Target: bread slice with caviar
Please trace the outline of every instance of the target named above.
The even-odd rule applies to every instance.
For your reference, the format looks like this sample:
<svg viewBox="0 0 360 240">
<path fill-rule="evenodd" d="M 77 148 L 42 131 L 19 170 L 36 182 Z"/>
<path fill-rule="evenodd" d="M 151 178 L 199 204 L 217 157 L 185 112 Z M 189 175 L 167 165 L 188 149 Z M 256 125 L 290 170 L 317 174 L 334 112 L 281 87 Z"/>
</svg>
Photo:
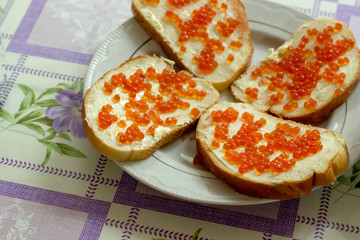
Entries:
<svg viewBox="0 0 360 240">
<path fill-rule="evenodd" d="M 321 128 L 305 125 L 288 120 L 283 120 L 261 111 L 250 104 L 244 103 L 236 103 L 222 102 L 214 105 L 202 114 L 196 129 L 196 142 L 199 155 L 206 167 L 216 176 L 236 190 L 241 193 L 255 197 L 281 200 L 297 198 L 304 194 L 309 194 L 314 187 L 332 184 L 336 176 L 344 172 L 348 166 L 349 156 L 345 140 L 339 133 Z"/>
<path fill-rule="evenodd" d="M 175 72 L 171 61 L 161 58 L 150 56 L 140 56 L 129 60 L 118 67 L 104 74 L 85 94 L 82 111 L 83 123 L 86 135 L 91 143 L 97 151 L 111 159 L 118 161 L 141 160 L 147 158 L 164 144 L 173 140 L 194 127 L 203 112 L 218 101 L 219 93 L 210 83 L 200 78 L 196 78 L 185 71 Z"/>
<path fill-rule="evenodd" d="M 232 84 L 231 90 L 236 99 L 242 102 L 251 103 L 258 108 L 264 111 L 268 111 L 283 118 L 305 123 L 313 123 L 323 121 L 340 105 L 345 102 L 359 81 L 360 77 L 360 52 L 352 33 L 345 24 L 334 19 L 326 18 L 322 18 L 306 23 L 299 27 L 287 41 L 263 60 L 250 68 Z"/>
<path fill-rule="evenodd" d="M 238 75 L 246 70 L 251 58 L 253 51 L 247 17 L 244 7 L 240 0 L 190 0 L 186 1 L 164 0 L 132 0 L 132 10 L 135 18 L 144 29 L 163 49 L 170 59 L 174 60 L 177 66 L 182 69 L 186 69 L 194 75 L 205 79 L 212 83 L 215 88 L 219 91 L 225 90 Z"/>
</svg>

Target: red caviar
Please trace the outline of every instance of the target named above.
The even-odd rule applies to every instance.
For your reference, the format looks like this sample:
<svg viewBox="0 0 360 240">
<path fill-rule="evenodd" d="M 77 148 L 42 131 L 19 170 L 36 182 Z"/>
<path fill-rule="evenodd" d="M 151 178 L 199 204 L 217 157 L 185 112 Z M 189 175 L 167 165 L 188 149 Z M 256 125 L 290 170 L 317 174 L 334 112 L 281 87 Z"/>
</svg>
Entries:
<svg viewBox="0 0 360 240">
<path fill-rule="evenodd" d="M 126 127 L 127 125 L 125 120 L 121 120 L 119 121 L 118 121 L 117 125 L 122 128 Z"/>
<path fill-rule="evenodd" d="M 110 111 L 114 110 L 113 109 L 113 107 L 111 105 L 107 104 L 108 105 L 104 105 L 98 115 L 98 122 L 99 128 L 100 130 L 104 130 L 109 127 L 112 123 L 117 121 L 117 117 L 116 116 L 111 114 Z"/>
<path fill-rule="evenodd" d="M 191 117 L 193 118 L 197 118 L 197 117 L 200 113 L 200 112 L 197 108 L 193 108 L 191 111 Z"/>
<path fill-rule="evenodd" d="M 304 104 L 305 109 L 312 109 L 316 108 L 317 104 L 316 100 L 312 99 L 314 98 L 309 98 Z"/>
<path fill-rule="evenodd" d="M 241 119 L 244 123 L 240 127 L 236 134 L 229 136 L 229 123 L 212 122 L 216 125 L 215 127 L 214 138 L 211 144 L 211 149 L 217 149 L 221 147 L 220 142 L 223 142 L 222 147 L 225 159 L 233 164 L 237 164 L 239 173 L 242 174 L 255 170 L 257 174 L 261 174 L 266 171 L 270 171 L 276 174 L 282 172 L 290 170 L 295 165 L 297 161 L 321 151 L 322 147 L 320 133 L 318 129 L 310 130 L 306 130 L 304 134 L 300 134 L 300 128 L 296 126 L 292 126 L 287 123 L 278 123 L 273 131 L 263 134 L 259 130 L 267 124 L 264 118 L 255 119 L 253 114 L 247 112 L 243 112 Z M 275 153 L 281 151 L 284 153 L 278 154 Z M 213 115 L 215 117 L 216 111 Z"/>
<path fill-rule="evenodd" d="M 158 5 L 160 0 L 145 0 L 145 2 L 149 4 Z"/>
<path fill-rule="evenodd" d="M 127 128 L 125 133 L 119 132 L 117 136 L 117 137 L 119 144 L 123 144 L 127 143 L 128 144 L 133 142 L 134 141 L 140 141 L 145 137 L 144 133 L 140 130 L 137 124 L 133 124 Z"/>
<path fill-rule="evenodd" d="M 234 60 L 234 55 L 230 54 L 229 53 L 227 62 L 230 63 Z"/>
<path fill-rule="evenodd" d="M 98 121 L 99 129 L 103 130 L 109 127 L 115 121 L 118 128 L 126 128 L 126 132 L 120 132 L 117 137 L 119 144 L 128 144 L 134 141 L 140 141 L 144 138 L 144 134 L 154 135 L 155 131 L 158 126 L 173 126 L 177 124 L 177 120 L 174 116 L 165 118 L 161 115 L 172 113 L 178 109 L 187 110 L 190 106 L 188 99 L 200 100 L 206 97 L 207 91 L 197 89 L 198 84 L 186 72 L 176 72 L 165 68 L 161 73 L 157 73 L 155 67 L 149 67 L 145 72 L 141 69 L 136 70 L 133 74 L 127 77 L 122 73 L 112 75 L 110 81 L 104 83 L 103 92 L 107 95 L 111 95 L 112 102 L 116 103 L 120 102 L 120 91 L 122 91 L 121 100 L 124 101 L 124 107 L 126 120 L 122 119 L 118 121 L 118 117 L 111 113 L 113 107 L 109 104 L 104 105 L 98 115 Z M 192 118 L 196 118 L 201 112 L 194 106 L 188 114 Z M 161 94 L 156 95 L 152 93 L 153 83 L 157 82 L 158 89 Z M 113 93 L 116 88 L 118 93 Z"/>
<path fill-rule="evenodd" d="M 343 91 L 339 88 L 334 91 L 334 95 L 336 95 L 336 96 L 341 94 L 342 92 Z"/>
<path fill-rule="evenodd" d="M 258 88 L 252 88 L 248 87 L 248 89 L 247 87 L 245 91 L 246 97 L 247 97 L 251 100 L 253 100 L 257 99 L 258 95 Z"/>
<path fill-rule="evenodd" d="M 220 147 L 220 143 L 216 140 L 213 140 L 211 146 L 212 149 L 216 149 Z"/>
<path fill-rule="evenodd" d="M 297 108 L 298 107 L 298 103 L 296 101 L 292 100 L 291 101 L 284 105 L 283 109 L 286 111 L 291 111 Z"/>
<path fill-rule="evenodd" d="M 242 47 L 243 43 L 240 41 L 232 41 L 230 44 L 230 48 L 237 50 L 241 47 Z"/>
<path fill-rule="evenodd" d="M 186 52 L 186 47 L 185 46 L 181 46 L 180 49 L 179 53 L 180 52 L 182 54 Z"/>
<path fill-rule="evenodd" d="M 226 21 L 227 22 L 223 22 L 219 21 L 216 26 L 218 31 L 220 32 L 222 36 L 226 38 L 230 36 L 234 31 L 236 27 L 240 24 L 240 21 L 236 19 L 231 18 L 227 18 Z"/>
<path fill-rule="evenodd" d="M 177 123 L 177 119 L 174 117 L 170 117 L 166 118 L 166 119 L 164 123 L 165 126 L 172 126 L 176 124 Z"/>
<path fill-rule="evenodd" d="M 198 72 L 205 74 L 211 74 L 219 65 L 216 59 L 216 52 L 220 53 L 224 51 L 225 48 L 221 40 L 210 38 L 207 32 L 208 25 L 212 22 L 217 13 L 217 9 L 224 11 L 228 7 L 226 3 L 222 3 L 220 7 L 217 7 L 218 2 L 215 0 L 211 0 L 211 1 L 198 9 L 193 10 L 191 14 L 191 18 L 185 21 L 180 18 L 178 14 L 171 10 L 166 11 L 165 15 L 165 19 L 175 24 L 179 31 L 178 44 L 183 44 L 191 39 L 192 39 L 204 42 L 204 47 L 200 52 L 200 54 L 193 57 L 193 62 L 198 65 Z M 240 23 L 239 19 L 227 18 L 224 22 L 218 21 L 216 26 L 218 30 L 223 37 L 228 37 L 233 33 Z M 183 4 L 188 4 L 191 0 L 168 0 L 169 5 L 173 7 L 182 5 Z M 242 45 L 241 41 L 238 41 L 230 48 L 237 49 Z M 185 46 L 180 46 L 180 52 L 182 55 L 186 50 Z M 230 63 L 232 61 L 229 57 Z"/>
<path fill-rule="evenodd" d="M 345 38 L 336 40 L 333 35 L 342 30 L 342 26 L 339 22 L 332 26 L 328 26 L 321 30 L 314 29 L 308 29 L 307 34 L 303 36 L 297 46 L 289 46 L 280 61 L 265 62 L 251 72 L 251 79 L 257 79 L 261 85 L 268 85 L 267 89 L 268 93 L 277 92 L 282 89 L 289 99 L 288 103 L 283 106 L 285 111 L 290 111 L 295 110 L 298 106 L 298 100 L 310 97 L 318 82 L 323 79 L 330 84 L 335 83 L 340 86 L 344 83 L 346 77 L 345 73 L 340 72 L 340 67 L 348 64 L 350 60 L 346 57 L 340 57 L 355 46 L 354 40 Z M 270 105 L 278 104 L 283 97 L 271 94 L 269 100 Z M 303 105 L 307 109 L 314 109 L 317 103 L 314 98 Z M 316 45 L 313 51 L 306 47 L 311 42 Z M 250 94 L 251 89 L 247 89 L 246 96 L 253 99 Z"/>
<path fill-rule="evenodd" d="M 270 97 L 269 104 L 272 105 L 279 103 L 283 98 L 284 97 L 284 93 L 282 92 L 277 92 L 276 94 L 272 94 Z"/>
<path fill-rule="evenodd" d="M 222 11 L 226 11 L 228 9 L 228 5 L 226 3 L 222 3 L 220 7 L 221 12 Z"/>
<path fill-rule="evenodd" d="M 211 116 L 214 124 L 216 124 L 222 122 L 229 123 L 234 122 L 237 120 L 239 113 L 238 111 L 231 107 L 230 107 L 223 111 L 221 110 L 213 111 L 211 112 Z"/>
<path fill-rule="evenodd" d="M 153 125 L 148 128 L 146 133 L 150 135 L 153 135 L 157 126 L 156 125 L 155 123 L 154 125 Z"/>
<path fill-rule="evenodd" d="M 197 2 L 199 0 L 167 0 L 168 3 L 171 7 L 176 8 L 180 8 L 185 6 L 193 2 Z M 148 1 L 150 0 L 146 0 Z M 158 1 L 160 0 L 156 0 Z"/>
<path fill-rule="evenodd" d="M 114 95 L 113 100 L 114 103 L 118 103 L 120 100 L 120 96 L 121 95 L 118 94 Z"/>
</svg>

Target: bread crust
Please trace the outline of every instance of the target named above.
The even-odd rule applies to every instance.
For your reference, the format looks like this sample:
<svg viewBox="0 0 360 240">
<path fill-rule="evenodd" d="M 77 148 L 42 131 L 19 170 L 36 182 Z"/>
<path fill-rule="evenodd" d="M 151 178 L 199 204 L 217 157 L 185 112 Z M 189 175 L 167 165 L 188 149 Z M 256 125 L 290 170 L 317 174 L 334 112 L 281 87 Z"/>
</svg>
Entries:
<svg viewBox="0 0 360 240">
<path fill-rule="evenodd" d="M 309 124 L 318 123 L 327 119 L 333 111 L 345 102 L 357 85 L 360 80 L 360 51 L 358 46 L 355 42 L 353 49 L 351 49 L 353 58 L 349 61 L 356 60 L 357 64 L 353 65 L 350 71 L 354 72 L 352 79 L 346 81 L 342 87 L 341 85 L 342 91 L 339 95 L 334 95 L 327 101 L 318 106 L 313 110 L 306 110 L 300 111 L 295 114 L 288 112 L 280 111 L 267 103 L 263 103 L 260 101 L 254 100 L 253 102 L 246 98 L 243 88 L 245 81 L 255 81 L 250 79 L 250 75 L 253 70 L 261 64 L 259 63 L 247 70 L 248 71 L 234 81 L 231 87 L 231 91 L 236 100 L 249 103 L 255 103 L 259 109 L 273 114 L 284 119 L 287 119 L 302 123 Z M 299 29 L 293 33 L 291 37 L 280 47 L 274 52 L 277 52 L 285 46 L 286 47 L 295 39 L 301 38 L 299 32 L 303 29 L 310 29 L 312 25 L 321 22 L 320 24 L 332 24 L 341 23 L 335 19 L 325 18 L 321 18 L 307 23 L 299 27 Z M 342 23 L 344 34 L 345 34 L 355 41 L 354 35 L 344 23 Z M 271 61 L 271 56 L 269 56 L 263 61 Z M 333 94 L 333 92 L 323 94 Z M 239 83 L 241 79 L 242 83 Z"/>
<path fill-rule="evenodd" d="M 111 76 L 111 72 L 121 69 L 137 61 L 142 60 L 150 62 L 156 60 L 154 61 L 165 63 L 168 69 L 172 69 L 172 67 L 166 59 L 161 59 L 157 57 L 147 56 L 138 56 L 123 63 L 117 68 L 111 70 L 106 73 L 86 92 L 83 103 L 82 110 L 82 115 L 84 130 L 90 142 L 97 151 L 115 161 L 136 161 L 145 159 L 149 157 L 158 149 L 163 145 L 176 139 L 185 133 L 195 128 L 196 125 L 200 116 L 192 119 L 184 124 L 172 126 L 169 131 L 163 134 L 161 138 L 157 141 L 153 141 L 152 144 L 144 148 L 140 148 L 134 149 L 130 143 L 129 148 L 123 148 L 114 141 L 114 143 L 110 144 L 104 141 L 103 136 L 99 132 L 98 125 L 89 119 L 89 112 L 94 111 L 89 106 L 91 102 L 96 101 L 90 94 L 91 91 L 96 91 L 91 89 L 97 84 L 102 83 Z M 206 100 L 212 99 L 206 103 L 205 102 L 206 108 L 201 110 L 202 113 L 204 110 L 219 101 L 219 93 L 213 88 L 211 84 L 201 79 L 199 79 L 206 88 L 210 90 L 206 93 L 210 95 Z M 101 108 L 100 104 L 99 108 Z"/>
<path fill-rule="evenodd" d="M 247 69 L 250 63 L 252 57 L 253 51 L 253 46 L 251 42 L 250 31 L 247 20 L 247 17 L 244 6 L 240 0 L 230 0 L 226 2 L 231 6 L 231 8 L 237 10 L 237 14 L 239 19 L 241 19 L 242 23 L 239 28 L 242 33 L 248 35 L 243 39 L 249 39 L 244 43 L 250 49 L 245 56 L 240 56 L 244 58 L 243 62 L 237 66 L 237 71 L 235 71 L 233 75 L 226 79 L 225 77 L 220 81 L 212 81 L 205 76 L 191 70 L 189 66 L 193 64 L 192 62 L 187 62 L 181 58 L 181 56 L 176 52 L 172 46 L 176 43 L 167 42 L 156 29 L 146 18 L 141 12 L 141 7 L 136 4 L 136 0 L 133 0 L 131 7 L 132 12 L 135 19 L 152 38 L 156 42 L 158 43 L 167 56 L 175 62 L 176 66 L 180 69 L 187 70 L 195 76 L 204 78 L 210 82 L 217 90 L 221 92 L 228 88 L 231 83 L 242 73 Z M 226 62 L 221 65 L 225 66 Z M 235 57 L 238 56 L 234 53 Z M 226 72 L 226 68 L 224 71 Z"/>
<path fill-rule="evenodd" d="M 313 170 L 313 174 L 307 176 L 300 180 L 292 180 L 290 179 L 279 182 L 273 182 L 265 181 L 262 179 L 255 180 L 246 174 L 241 174 L 226 167 L 223 162 L 219 160 L 219 156 L 217 156 L 203 137 L 201 132 L 203 127 L 207 126 L 206 119 L 209 115 L 209 111 L 216 111 L 222 103 L 220 103 L 215 105 L 202 115 L 199 124 L 197 128 L 196 141 L 198 152 L 202 157 L 202 160 L 206 168 L 208 169 L 217 177 L 237 191 L 241 193 L 255 197 L 261 198 L 283 200 L 298 198 L 304 194 L 308 194 L 312 191 L 314 187 L 321 186 L 325 186 L 333 183 L 336 178 L 336 176 L 344 172 L 348 168 L 349 154 L 345 142 L 340 134 L 332 131 L 326 130 L 331 133 L 334 137 L 339 139 L 340 146 L 333 146 L 338 148 L 337 153 L 329 158 L 327 162 L 327 168 L 323 171 L 319 171 Z M 267 121 L 270 121 L 269 117 L 276 120 L 274 121 L 284 121 L 268 115 Z M 302 125 L 291 121 L 286 121 L 289 123 L 296 124 L 301 127 Z M 250 105 L 244 104 L 249 106 L 249 109 L 256 109 Z M 235 108 L 236 104 L 230 105 Z M 307 161 L 304 159 L 300 161 Z"/>
</svg>

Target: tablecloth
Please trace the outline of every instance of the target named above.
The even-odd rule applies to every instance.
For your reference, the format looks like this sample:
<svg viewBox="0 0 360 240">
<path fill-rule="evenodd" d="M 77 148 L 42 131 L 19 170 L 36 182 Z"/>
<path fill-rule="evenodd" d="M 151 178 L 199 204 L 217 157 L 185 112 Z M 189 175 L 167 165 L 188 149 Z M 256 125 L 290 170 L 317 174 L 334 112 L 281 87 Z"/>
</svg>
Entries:
<svg viewBox="0 0 360 240">
<path fill-rule="evenodd" d="M 95 151 L 85 136 L 81 121 L 81 109 L 84 81 L 92 57 L 103 40 L 121 24 L 132 17 L 129 0 L 88 1 L 84 0 L 0 0 L 0 185 L 0 239 L 169 239 L 209 239 L 224 240 L 247 239 L 277 240 L 292 239 L 360 239 L 360 221 L 360 192 L 355 185 L 349 190 L 350 178 L 343 177 L 332 186 L 323 187 L 299 199 L 256 205 L 234 206 L 224 206 L 195 203 L 172 197 L 146 186 L 123 171 L 111 160 Z M 345 22 L 360 42 L 360 0 L 272 0 L 314 17 L 331 17 Z M 347 173 L 359 170 L 356 166 Z"/>
</svg>

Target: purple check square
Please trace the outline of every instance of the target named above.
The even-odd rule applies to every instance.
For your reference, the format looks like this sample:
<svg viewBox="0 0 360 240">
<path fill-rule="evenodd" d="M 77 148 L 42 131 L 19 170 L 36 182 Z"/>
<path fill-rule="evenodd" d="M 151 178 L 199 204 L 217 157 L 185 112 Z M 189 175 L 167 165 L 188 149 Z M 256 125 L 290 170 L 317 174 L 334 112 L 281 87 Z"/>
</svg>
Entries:
<svg viewBox="0 0 360 240">
<path fill-rule="evenodd" d="M 5 237 L 1 234 L 9 234 L 20 231 L 30 239 L 98 239 L 107 216 L 111 203 L 78 196 L 14 183 L 0 180 L 0 222 L 3 229 L 0 231 L 0 238 Z"/>
<path fill-rule="evenodd" d="M 246 211 L 240 212 L 236 210 L 236 207 L 230 208 L 205 205 L 201 205 L 194 203 L 168 197 L 158 193 L 151 189 L 144 191 L 144 186 L 139 187 L 140 182 L 124 172 L 121 179 L 113 201 L 115 203 L 127 205 L 146 209 L 185 217 L 241 228 L 261 232 L 279 235 L 286 237 L 292 237 L 299 203 L 299 199 L 267 204 L 260 206 L 253 205 L 247 206 L 238 206 L 246 208 L 253 208 L 252 211 Z M 260 214 L 251 214 L 256 212 L 256 208 L 266 209 Z M 265 210 L 268 209 L 269 213 Z"/>
<path fill-rule="evenodd" d="M 82 64 L 89 64 L 94 53 L 101 43 L 106 37 L 120 22 L 124 15 L 120 14 L 112 14 L 108 11 L 114 9 L 124 4 L 116 0 L 110 0 L 105 4 L 100 1 L 94 1 L 78 0 L 76 6 L 73 2 L 64 0 L 39 0 L 32 1 L 16 32 L 8 46 L 7 51 L 53 59 Z"/>
</svg>

